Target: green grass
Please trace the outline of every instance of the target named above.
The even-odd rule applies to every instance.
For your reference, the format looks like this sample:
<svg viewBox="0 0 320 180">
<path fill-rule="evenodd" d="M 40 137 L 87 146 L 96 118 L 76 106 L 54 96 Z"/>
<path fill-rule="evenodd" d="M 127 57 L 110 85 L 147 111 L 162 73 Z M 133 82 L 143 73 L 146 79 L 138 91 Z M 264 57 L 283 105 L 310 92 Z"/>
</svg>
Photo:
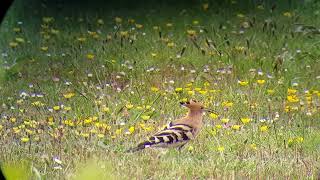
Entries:
<svg viewBox="0 0 320 180">
<path fill-rule="evenodd" d="M 1 49 L 0 64 L 0 116 L 0 158 L 4 172 L 14 179 L 11 172 L 21 160 L 28 162 L 20 171 L 38 179 L 168 179 L 202 179 L 239 178 L 316 179 L 320 166 L 319 127 L 320 85 L 319 81 L 320 57 L 319 29 L 320 25 L 319 2 L 308 1 L 303 4 L 294 1 L 283 1 L 271 12 L 272 2 L 266 1 L 260 6 L 252 1 L 233 4 L 230 0 L 219 3 L 210 2 L 207 11 L 202 6 L 207 2 L 179 2 L 175 5 L 168 3 L 136 3 L 125 2 L 104 4 L 100 2 L 93 4 L 80 3 L 76 6 L 66 3 L 62 5 L 62 9 L 50 2 L 44 3 L 15 1 L 0 28 Z M 152 149 L 133 154 L 124 153 L 168 122 L 182 116 L 187 110 L 179 107 L 179 100 L 196 98 L 215 111 L 217 116 L 205 114 L 205 125 L 198 137 L 181 151 L 171 149 L 165 152 Z M 250 118 L 251 122 L 244 124 L 241 118 Z M 116 16 L 122 18 L 121 23 L 115 21 Z M 241 86 L 240 81 L 249 84 Z M 135 19 L 131 24 L 127 19 Z"/>
</svg>

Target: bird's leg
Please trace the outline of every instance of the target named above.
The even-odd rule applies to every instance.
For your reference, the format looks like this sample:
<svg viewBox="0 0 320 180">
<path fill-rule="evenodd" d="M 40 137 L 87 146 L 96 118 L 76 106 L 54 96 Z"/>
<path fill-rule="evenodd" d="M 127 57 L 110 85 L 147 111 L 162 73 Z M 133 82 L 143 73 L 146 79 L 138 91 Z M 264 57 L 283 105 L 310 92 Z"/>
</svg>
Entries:
<svg viewBox="0 0 320 180">
<path fill-rule="evenodd" d="M 184 144 L 183 144 L 176 149 L 180 152 L 183 147 L 184 147 L 186 143 Z"/>
</svg>

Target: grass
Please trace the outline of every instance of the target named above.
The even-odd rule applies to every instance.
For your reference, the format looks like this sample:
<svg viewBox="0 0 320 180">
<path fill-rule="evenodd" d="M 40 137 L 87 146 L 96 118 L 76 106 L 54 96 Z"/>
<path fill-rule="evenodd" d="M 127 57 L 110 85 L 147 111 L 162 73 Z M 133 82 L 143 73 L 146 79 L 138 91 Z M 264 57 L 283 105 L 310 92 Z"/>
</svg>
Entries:
<svg viewBox="0 0 320 180">
<path fill-rule="evenodd" d="M 0 28 L 1 65 L 0 71 L 1 85 L 0 157 L 5 174 L 15 179 L 12 172 L 21 163 L 26 164 L 21 169 L 21 176 L 42 179 L 171 179 L 196 179 L 245 178 L 316 179 L 320 168 L 319 125 L 320 90 L 319 75 L 320 62 L 319 39 L 319 2 L 309 1 L 301 4 L 295 1 L 281 1 L 274 7 L 270 0 L 259 4 L 253 2 L 209 2 L 206 10 L 206 2 L 178 2 L 175 6 L 165 1 L 144 3 L 114 2 L 107 4 L 100 2 L 93 3 L 79 2 L 76 7 L 72 2 L 61 4 L 15 1 Z M 178 102 L 195 97 L 217 113 L 205 114 L 205 125 L 198 137 L 180 152 L 172 148 L 165 153 L 150 149 L 139 153 L 129 154 L 124 152 L 168 122 L 182 116 L 187 111 L 179 106 Z"/>
</svg>

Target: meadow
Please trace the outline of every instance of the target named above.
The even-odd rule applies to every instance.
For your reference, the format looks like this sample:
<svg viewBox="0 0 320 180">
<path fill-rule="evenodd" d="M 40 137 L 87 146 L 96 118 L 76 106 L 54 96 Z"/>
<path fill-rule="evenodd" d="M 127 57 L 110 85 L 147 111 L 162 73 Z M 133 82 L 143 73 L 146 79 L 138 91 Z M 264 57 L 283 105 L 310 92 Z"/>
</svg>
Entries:
<svg viewBox="0 0 320 180">
<path fill-rule="evenodd" d="M 177 1 L 176 4 L 164 1 L 106 3 L 61 1 L 57 4 L 47 1 L 37 1 L 29 2 L 18 0 L 12 6 L 0 27 L 0 157 L 2 169 L 9 179 L 317 179 L 320 171 L 320 23 L 320 3 L 316 1 L 280 1 L 275 4 L 271 1 L 194 1 Z M 197 99 L 214 112 L 204 114 L 205 125 L 198 137 L 179 151 L 173 148 L 166 151 L 149 149 L 135 153 L 126 153 L 126 151 L 173 120 L 183 116 L 188 111 L 179 105 L 179 101 L 186 101 L 192 98 Z"/>
</svg>

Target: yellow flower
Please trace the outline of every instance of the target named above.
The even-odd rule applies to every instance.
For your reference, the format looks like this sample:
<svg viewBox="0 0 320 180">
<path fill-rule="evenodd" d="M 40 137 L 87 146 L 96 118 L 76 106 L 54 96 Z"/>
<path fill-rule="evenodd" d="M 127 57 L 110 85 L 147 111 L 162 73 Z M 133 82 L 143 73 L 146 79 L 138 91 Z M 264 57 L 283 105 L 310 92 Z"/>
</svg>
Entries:
<svg viewBox="0 0 320 180">
<path fill-rule="evenodd" d="M 288 12 L 284 12 L 283 15 L 283 16 L 291 18 L 289 17 L 292 17 L 292 13 Z"/>
<path fill-rule="evenodd" d="M 167 23 L 166 26 L 168 27 L 172 27 L 174 25 L 171 23 Z"/>
<path fill-rule="evenodd" d="M 205 11 L 207 11 L 209 7 L 209 3 L 205 3 L 203 4 L 202 5 L 202 9 Z"/>
<path fill-rule="evenodd" d="M 128 23 L 132 23 L 131 24 L 135 23 L 135 20 L 133 19 L 128 19 Z"/>
<path fill-rule="evenodd" d="M 49 23 L 54 21 L 54 18 L 52 17 L 43 17 L 42 20 L 43 22 L 48 24 Z"/>
<path fill-rule="evenodd" d="M 39 49 L 45 52 L 48 51 L 48 47 L 47 46 L 43 46 Z"/>
<path fill-rule="evenodd" d="M 89 53 L 89 54 L 86 55 L 87 59 L 89 60 L 93 60 L 95 56 L 94 55 Z"/>
<path fill-rule="evenodd" d="M 232 107 L 233 105 L 233 103 L 231 102 L 226 101 L 222 103 L 222 106 L 227 107 Z"/>
<path fill-rule="evenodd" d="M 120 31 L 120 36 L 123 37 L 128 37 L 129 34 L 128 31 Z"/>
<path fill-rule="evenodd" d="M 292 103 L 299 102 L 299 98 L 295 95 L 289 95 L 288 97 L 287 95 L 287 100 Z"/>
<path fill-rule="evenodd" d="M 267 127 L 269 126 L 264 125 L 260 127 L 260 131 L 263 132 L 267 132 L 269 128 Z"/>
<path fill-rule="evenodd" d="M 178 87 L 180 88 L 175 88 L 175 92 L 179 93 L 183 91 L 183 88 Z"/>
<path fill-rule="evenodd" d="M 288 88 L 287 91 L 288 94 L 291 95 L 296 94 L 297 90 L 296 89 L 292 89 Z"/>
<path fill-rule="evenodd" d="M 130 134 L 134 133 L 135 129 L 135 128 L 136 127 L 132 126 L 128 129 L 130 133 Z"/>
<path fill-rule="evenodd" d="M 264 83 L 267 81 L 260 79 L 256 81 L 258 82 L 257 83 L 260 85 L 266 84 Z"/>
<path fill-rule="evenodd" d="M 66 111 L 70 111 L 72 108 L 69 106 L 65 106 L 62 108 Z"/>
<path fill-rule="evenodd" d="M 269 95 L 273 95 L 275 92 L 276 91 L 272 89 L 268 89 L 267 92 Z"/>
<path fill-rule="evenodd" d="M 288 146 L 292 146 L 294 142 L 294 139 L 293 138 L 289 138 L 288 141 Z"/>
<path fill-rule="evenodd" d="M 298 137 L 295 139 L 297 143 L 302 143 L 304 140 L 304 138 L 302 137 Z"/>
<path fill-rule="evenodd" d="M 54 106 L 53 109 L 57 111 L 60 110 L 60 106 Z"/>
<path fill-rule="evenodd" d="M 133 108 L 133 106 L 130 102 L 129 104 L 126 104 L 125 107 L 129 110 Z"/>
<path fill-rule="evenodd" d="M 118 17 L 115 17 L 115 22 L 119 24 L 122 22 L 122 18 Z"/>
<path fill-rule="evenodd" d="M 195 94 L 194 91 L 187 91 L 188 95 L 193 96 Z"/>
<path fill-rule="evenodd" d="M 99 138 L 104 138 L 105 136 L 105 135 L 100 133 L 96 136 Z"/>
<path fill-rule="evenodd" d="M 245 47 L 241 46 L 237 46 L 236 45 L 235 50 L 239 52 L 243 52 L 245 49 Z"/>
<path fill-rule="evenodd" d="M 232 125 L 231 129 L 232 127 L 232 129 L 237 131 L 238 130 L 239 130 L 241 126 L 239 125 Z"/>
<path fill-rule="evenodd" d="M 257 150 L 257 146 L 254 142 L 253 144 L 250 144 L 250 148 L 254 150 Z"/>
<path fill-rule="evenodd" d="M 29 142 L 30 139 L 27 137 L 22 137 L 21 139 L 21 143 L 22 142 L 24 143 Z"/>
<path fill-rule="evenodd" d="M 224 152 L 225 148 L 223 146 L 219 146 L 218 148 L 217 146 L 217 150 L 220 152 Z"/>
<path fill-rule="evenodd" d="M 15 27 L 14 29 L 13 27 L 13 31 L 17 33 L 20 32 L 21 32 L 21 28 Z"/>
<path fill-rule="evenodd" d="M 246 16 L 244 14 L 240 13 L 238 13 L 237 16 L 239 18 L 244 18 Z"/>
<path fill-rule="evenodd" d="M 151 86 L 151 91 L 154 92 L 158 92 L 159 90 L 159 88 L 153 86 L 152 88 Z"/>
<path fill-rule="evenodd" d="M 207 90 L 203 90 L 199 91 L 199 93 L 203 95 L 207 94 Z"/>
<path fill-rule="evenodd" d="M 243 81 L 239 80 L 238 82 L 241 86 L 245 86 L 248 85 L 249 82 L 247 81 Z"/>
<path fill-rule="evenodd" d="M 222 118 L 221 121 L 223 123 L 228 123 L 229 122 L 229 118 Z"/>
<path fill-rule="evenodd" d="M 151 119 L 150 118 L 150 116 L 146 115 L 142 115 L 141 118 L 146 121 L 147 120 Z"/>
<path fill-rule="evenodd" d="M 219 116 L 218 115 L 214 113 L 210 113 L 209 116 L 213 119 L 217 119 Z"/>
<path fill-rule="evenodd" d="M 4 129 L 3 128 L 3 125 L 0 125 L 0 130 Z"/>
<path fill-rule="evenodd" d="M 11 48 L 16 48 L 18 45 L 18 43 L 14 42 L 10 42 L 9 45 Z"/>
<path fill-rule="evenodd" d="M 86 40 L 86 38 L 84 37 L 79 37 L 76 39 L 80 42 L 85 42 Z"/>
<path fill-rule="evenodd" d="M 24 43 L 26 41 L 22 38 L 16 38 L 15 40 L 19 43 Z"/>
<path fill-rule="evenodd" d="M 194 30 L 187 30 L 187 34 L 190 36 L 195 36 L 196 35 L 196 31 Z"/>
<path fill-rule="evenodd" d="M 248 124 L 251 120 L 250 118 L 241 118 L 241 122 L 244 124 Z"/>
<path fill-rule="evenodd" d="M 143 25 L 141 24 L 135 24 L 136 28 L 139 29 L 143 28 Z"/>
<path fill-rule="evenodd" d="M 259 5 L 258 4 L 257 9 L 264 10 L 264 9 L 263 5 Z"/>
<path fill-rule="evenodd" d="M 37 101 L 30 103 L 34 106 L 39 107 L 41 107 L 45 105 L 43 103 L 39 101 Z"/>
<path fill-rule="evenodd" d="M 81 133 L 80 135 L 85 138 L 88 138 L 89 137 L 89 133 Z"/>
<path fill-rule="evenodd" d="M 188 151 L 193 151 L 194 149 L 194 147 L 193 146 L 189 146 L 188 149 Z"/>
<path fill-rule="evenodd" d="M 221 129 L 222 127 L 223 126 L 218 124 L 216 125 L 215 126 L 216 129 Z"/>
<path fill-rule="evenodd" d="M 64 98 L 69 99 L 73 97 L 74 95 L 75 97 L 75 93 L 71 92 L 68 93 L 64 94 L 63 93 Z"/>
<path fill-rule="evenodd" d="M 97 22 L 98 25 L 103 25 L 104 23 L 105 22 L 101 19 L 98 19 Z"/>
<path fill-rule="evenodd" d="M 175 43 L 171 42 L 167 43 L 167 46 L 170 47 L 174 47 L 175 45 Z"/>
<path fill-rule="evenodd" d="M 102 110 L 102 111 L 106 113 L 110 112 L 110 108 L 104 106 Z"/>
<path fill-rule="evenodd" d="M 12 117 L 11 119 L 10 117 L 10 121 L 13 123 L 17 122 L 16 121 L 16 118 Z"/>
</svg>

